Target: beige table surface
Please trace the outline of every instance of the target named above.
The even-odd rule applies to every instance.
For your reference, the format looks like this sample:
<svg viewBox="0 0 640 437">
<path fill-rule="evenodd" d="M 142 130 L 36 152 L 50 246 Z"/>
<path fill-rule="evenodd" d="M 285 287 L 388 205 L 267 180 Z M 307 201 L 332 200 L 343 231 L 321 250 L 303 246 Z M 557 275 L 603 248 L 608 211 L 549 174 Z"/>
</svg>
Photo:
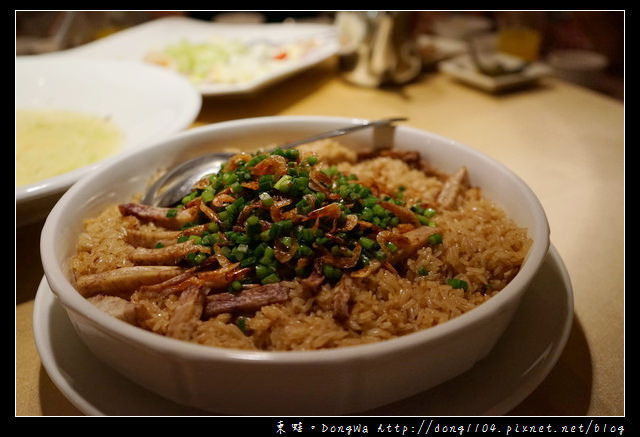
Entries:
<svg viewBox="0 0 640 437">
<path fill-rule="evenodd" d="M 206 98 L 195 126 L 238 118 L 273 115 L 323 115 L 368 118 L 407 115 L 409 125 L 457 140 L 480 150 L 500 161 L 521 176 L 539 197 L 548 215 L 552 243 L 564 261 L 571 278 L 574 294 L 575 315 L 568 343 L 556 366 L 534 392 L 510 413 L 515 415 L 592 416 L 621 416 L 625 414 L 624 389 L 624 106 L 621 102 L 585 89 L 548 78 L 534 88 L 495 96 L 470 88 L 437 73 L 426 73 L 417 81 L 403 87 L 384 89 L 369 89 L 352 86 L 340 78 L 335 64 L 332 60 L 252 96 L 217 98 Z M 42 222 L 16 229 L 16 416 L 82 415 L 56 387 L 41 364 L 33 339 L 32 316 L 35 295 L 43 273 L 39 258 L 38 243 Z"/>
</svg>

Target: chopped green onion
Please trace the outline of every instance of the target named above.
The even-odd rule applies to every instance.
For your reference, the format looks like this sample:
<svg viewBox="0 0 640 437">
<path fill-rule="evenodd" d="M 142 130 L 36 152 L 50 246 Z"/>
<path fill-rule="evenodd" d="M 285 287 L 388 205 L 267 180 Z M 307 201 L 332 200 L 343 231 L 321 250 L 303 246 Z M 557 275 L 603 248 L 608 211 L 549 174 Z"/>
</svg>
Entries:
<svg viewBox="0 0 640 437">
<path fill-rule="evenodd" d="M 264 192 L 260 193 L 259 197 L 262 203 L 265 207 L 270 207 L 274 204 L 274 200 L 273 199 L 268 192 Z"/>
<path fill-rule="evenodd" d="M 222 177 L 222 181 L 225 186 L 228 186 L 236 182 L 237 181 L 237 177 L 235 174 L 231 173 L 224 173 Z"/>
<path fill-rule="evenodd" d="M 377 241 L 364 237 L 360 237 L 359 241 L 361 245 L 364 249 L 369 250 L 373 249 L 377 245 Z"/>
<path fill-rule="evenodd" d="M 257 260 L 255 256 L 247 256 L 249 257 L 244 257 L 240 262 L 241 267 L 249 267 L 254 266 L 257 262 Z"/>
<path fill-rule="evenodd" d="M 288 149 L 284 152 L 285 158 L 286 158 L 290 161 L 294 161 L 298 159 L 299 157 L 299 152 L 297 149 L 293 148 L 289 149 Z"/>
<path fill-rule="evenodd" d="M 236 326 L 244 333 L 246 333 L 246 318 L 244 317 L 239 317 L 236 321 Z"/>
<path fill-rule="evenodd" d="M 258 264 L 255 268 L 255 272 L 258 278 L 262 279 L 270 274 L 274 272 L 274 269 L 268 266 L 262 264 Z"/>
<path fill-rule="evenodd" d="M 304 245 L 300 245 L 298 248 L 297 255 L 300 257 L 305 257 L 310 255 L 314 252 L 313 251 L 309 246 Z"/>
<path fill-rule="evenodd" d="M 375 252 L 375 258 L 378 260 L 383 261 L 385 260 L 387 256 L 386 252 L 383 252 L 385 251 L 381 249 Z"/>
<path fill-rule="evenodd" d="M 296 208 L 299 214 L 304 215 L 308 214 L 311 210 L 312 209 L 308 202 L 304 199 L 303 199 L 296 204 Z"/>
<path fill-rule="evenodd" d="M 272 189 L 274 185 L 274 179 L 273 175 L 264 175 L 260 177 L 258 181 L 260 191 L 268 191 Z"/>
<path fill-rule="evenodd" d="M 210 246 L 212 246 L 219 242 L 219 236 L 216 234 L 209 234 L 202 237 L 201 242 L 200 244 Z"/>
<path fill-rule="evenodd" d="M 243 188 L 239 182 L 233 182 L 235 183 L 231 184 L 231 189 L 233 193 L 237 194 L 241 192 Z"/>
<path fill-rule="evenodd" d="M 437 212 L 435 209 L 431 208 L 427 208 L 425 209 L 424 210 L 423 215 L 427 217 L 431 217 L 438 213 Z"/>
<path fill-rule="evenodd" d="M 315 241 L 315 245 L 316 244 L 321 246 L 326 244 L 330 241 L 328 237 L 316 237 Z"/>
<path fill-rule="evenodd" d="M 460 279 L 454 278 L 447 280 L 447 284 L 451 286 L 452 288 L 457 289 L 462 289 L 466 291 L 468 287 L 468 283 L 465 281 Z"/>
<path fill-rule="evenodd" d="M 427 226 L 429 225 L 430 221 L 427 217 L 422 215 L 416 214 L 417 217 L 419 221 L 422 225 Z"/>
<path fill-rule="evenodd" d="M 331 281 L 337 280 L 341 277 L 343 272 L 338 268 L 329 264 L 324 264 L 323 267 L 323 273 L 326 278 Z"/>
<path fill-rule="evenodd" d="M 207 254 L 199 252 L 189 252 L 186 256 L 186 260 L 189 264 L 194 265 L 198 265 L 202 263 L 208 256 Z"/>
<path fill-rule="evenodd" d="M 185 205 L 194 199 L 198 196 L 198 191 L 192 191 L 191 193 L 187 195 L 182 198 L 181 203 Z"/>
<path fill-rule="evenodd" d="M 441 244 L 442 242 L 442 235 L 439 233 L 435 234 L 433 234 L 428 237 L 428 240 L 430 244 L 434 245 Z"/>
<path fill-rule="evenodd" d="M 212 189 L 208 188 L 202 192 L 201 197 L 202 201 L 206 203 L 212 201 L 215 196 L 215 195 Z"/>
<path fill-rule="evenodd" d="M 280 229 L 284 232 L 288 232 L 288 231 L 292 230 L 293 226 L 293 221 L 291 220 L 282 220 L 282 221 L 274 223 L 274 225 L 277 224 Z"/>
<path fill-rule="evenodd" d="M 279 276 L 275 273 L 272 273 L 270 274 L 261 280 L 261 284 L 265 285 L 268 284 L 280 282 L 280 280 Z"/>
<path fill-rule="evenodd" d="M 247 161 L 246 166 L 247 167 L 252 167 L 259 163 L 260 162 L 265 159 L 265 156 L 263 155 L 258 155 Z"/>
<path fill-rule="evenodd" d="M 387 210 L 384 208 L 379 204 L 375 204 L 372 209 L 373 209 L 373 212 L 374 216 L 381 218 L 385 217 L 387 214 Z"/>
<path fill-rule="evenodd" d="M 269 266 L 273 264 L 274 262 L 273 258 L 274 254 L 274 250 L 271 247 L 267 246 L 263 255 L 260 259 L 259 262 L 264 265 Z"/>
<path fill-rule="evenodd" d="M 192 241 L 196 244 L 200 244 L 202 240 L 202 238 L 200 236 L 196 235 L 191 235 L 187 238 Z"/>
<path fill-rule="evenodd" d="M 286 193 L 290 190 L 293 183 L 292 177 L 289 175 L 284 175 L 275 183 L 274 188 L 279 191 Z"/>
<path fill-rule="evenodd" d="M 259 236 L 261 240 L 261 241 L 266 242 L 270 241 L 273 239 L 271 229 L 267 229 L 269 230 L 262 231 Z"/>
</svg>

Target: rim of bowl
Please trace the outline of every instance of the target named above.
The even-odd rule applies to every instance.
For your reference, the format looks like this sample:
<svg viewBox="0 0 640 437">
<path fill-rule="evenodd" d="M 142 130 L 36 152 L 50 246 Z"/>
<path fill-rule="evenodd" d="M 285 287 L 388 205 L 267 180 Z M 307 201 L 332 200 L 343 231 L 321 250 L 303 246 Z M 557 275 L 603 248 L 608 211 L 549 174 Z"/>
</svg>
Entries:
<svg viewBox="0 0 640 437">
<path fill-rule="evenodd" d="M 72 186 L 61 198 L 53 208 L 46 221 L 41 234 L 41 255 L 45 276 L 53 292 L 66 309 L 79 314 L 101 329 L 127 342 L 133 342 L 167 355 L 180 355 L 190 359 L 232 361 L 236 360 L 263 361 L 280 364 L 314 362 L 335 362 L 362 359 L 391 354 L 396 351 L 432 341 L 442 341 L 465 326 L 480 323 L 499 311 L 513 299 L 519 299 L 537 272 L 550 246 L 548 221 L 539 199 L 522 179 L 501 163 L 479 151 L 456 141 L 419 129 L 408 126 L 397 126 L 398 129 L 420 135 L 425 135 L 471 153 L 500 170 L 516 184 L 537 216 L 535 234 L 540 235 L 533 243 L 522 268 L 509 284 L 499 293 L 486 302 L 459 316 L 435 326 L 399 337 L 367 344 L 330 349 L 295 351 L 256 351 L 207 346 L 166 337 L 129 324 L 105 313 L 86 300 L 74 287 L 61 268 L 55 261 L 55 236 L 63 218 L 64 212 L 72 203 L 76 194 L 89 188 L 94 178 L 117 166 L 124 156 L 100 167 L 94 175 L 84 178 Z M 266 116 L 227 121 L 194 128 L 157 142 L 155 146 L 169 145 L 186 137 L 206 136 L 219 129 L 275 123 L 362 123 L 365 119 L 327 116 Z M 142 149 L 133 154 L 143 153 Z"/>
<path fill-rule="evenodd" d="M 184 106 L 190 110 L 183 112 L 180 117 L 174 120 L 174 134 L 181 132 L 194 121 L 202 107 L 202 97 L 198 90 L 186 79 L 161 68 L 132 61 L 115 59 L 84 59 L 62 54 L 52 54 L 34 57 L 28 56 L 16 58 L 16 70 L 19 64 L 30 64 L 37 65 L 42 64 L 43 69 L 50 65 L 69 65 L 90 66 L 94 68 L 102 68 L 106 66 L 117 65 L 119 69 L 126 68 L 130 74 L 142 71 L 146 74 L 152 74 L 156 77 L 164 77 L 181 87 L 181 92 L 188 103 Z M 144 142 L 136 144 L 113 155 L 104 159 L 64 173 L 27 184 L 15 187 L 15 197 L 17 203 L 26 202 L 33 199 L 37 199 L 61 192 L 67 189 L 80 179 L 124 155 L 162 143 L 163 139 L 156 136 Z"/>
</svg>

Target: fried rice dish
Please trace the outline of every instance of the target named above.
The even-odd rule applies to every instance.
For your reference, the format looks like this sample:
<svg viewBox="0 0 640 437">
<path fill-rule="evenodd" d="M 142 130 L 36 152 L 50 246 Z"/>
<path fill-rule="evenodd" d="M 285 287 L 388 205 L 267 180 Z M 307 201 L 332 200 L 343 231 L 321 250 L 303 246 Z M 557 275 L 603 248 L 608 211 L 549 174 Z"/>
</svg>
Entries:
<svg viewBox="0 0 640 437">
<path fill-rule="evenodd" d="M 71 263 L 75 287 L 84 297 L 105 312 L 135 326 L 168 337 L 214 347 L 269 351 L 312 350 L 344 347 L 387 340 L 433 327 L 466 313 L 499 293 L 517 274 L 532 244 L 526 229 L 518 226 L 478 188 L 471 185 L 464 165 L 450 175 L 430 166 L 427 158 L 411 150 L 387 149 L 357 152 L 334 140 L 325 140 L 291 149 L 236 154 L 216 173 L 202 178 L 178 204 L 167 207 L 148 206 L 135 201 L 113 205 L 86 221 Z"/>
</svg>

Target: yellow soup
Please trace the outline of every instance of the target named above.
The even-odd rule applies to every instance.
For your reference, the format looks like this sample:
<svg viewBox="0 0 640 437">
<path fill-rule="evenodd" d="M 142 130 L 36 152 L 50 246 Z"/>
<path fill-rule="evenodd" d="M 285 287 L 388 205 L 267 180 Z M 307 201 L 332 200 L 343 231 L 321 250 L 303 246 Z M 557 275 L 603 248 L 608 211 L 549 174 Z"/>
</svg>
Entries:
<svg viewBox="0 0 640 437">
<path fill-rule="evenodd" d="M 68 172 L 96 162 L 116 153 L 122 147 L 123 134 L 119 127 L 111 120 L 77 112 L 58 110 L 36 109 L 16 110 L 16 186 L 25 185 Z"/>
</svg>

